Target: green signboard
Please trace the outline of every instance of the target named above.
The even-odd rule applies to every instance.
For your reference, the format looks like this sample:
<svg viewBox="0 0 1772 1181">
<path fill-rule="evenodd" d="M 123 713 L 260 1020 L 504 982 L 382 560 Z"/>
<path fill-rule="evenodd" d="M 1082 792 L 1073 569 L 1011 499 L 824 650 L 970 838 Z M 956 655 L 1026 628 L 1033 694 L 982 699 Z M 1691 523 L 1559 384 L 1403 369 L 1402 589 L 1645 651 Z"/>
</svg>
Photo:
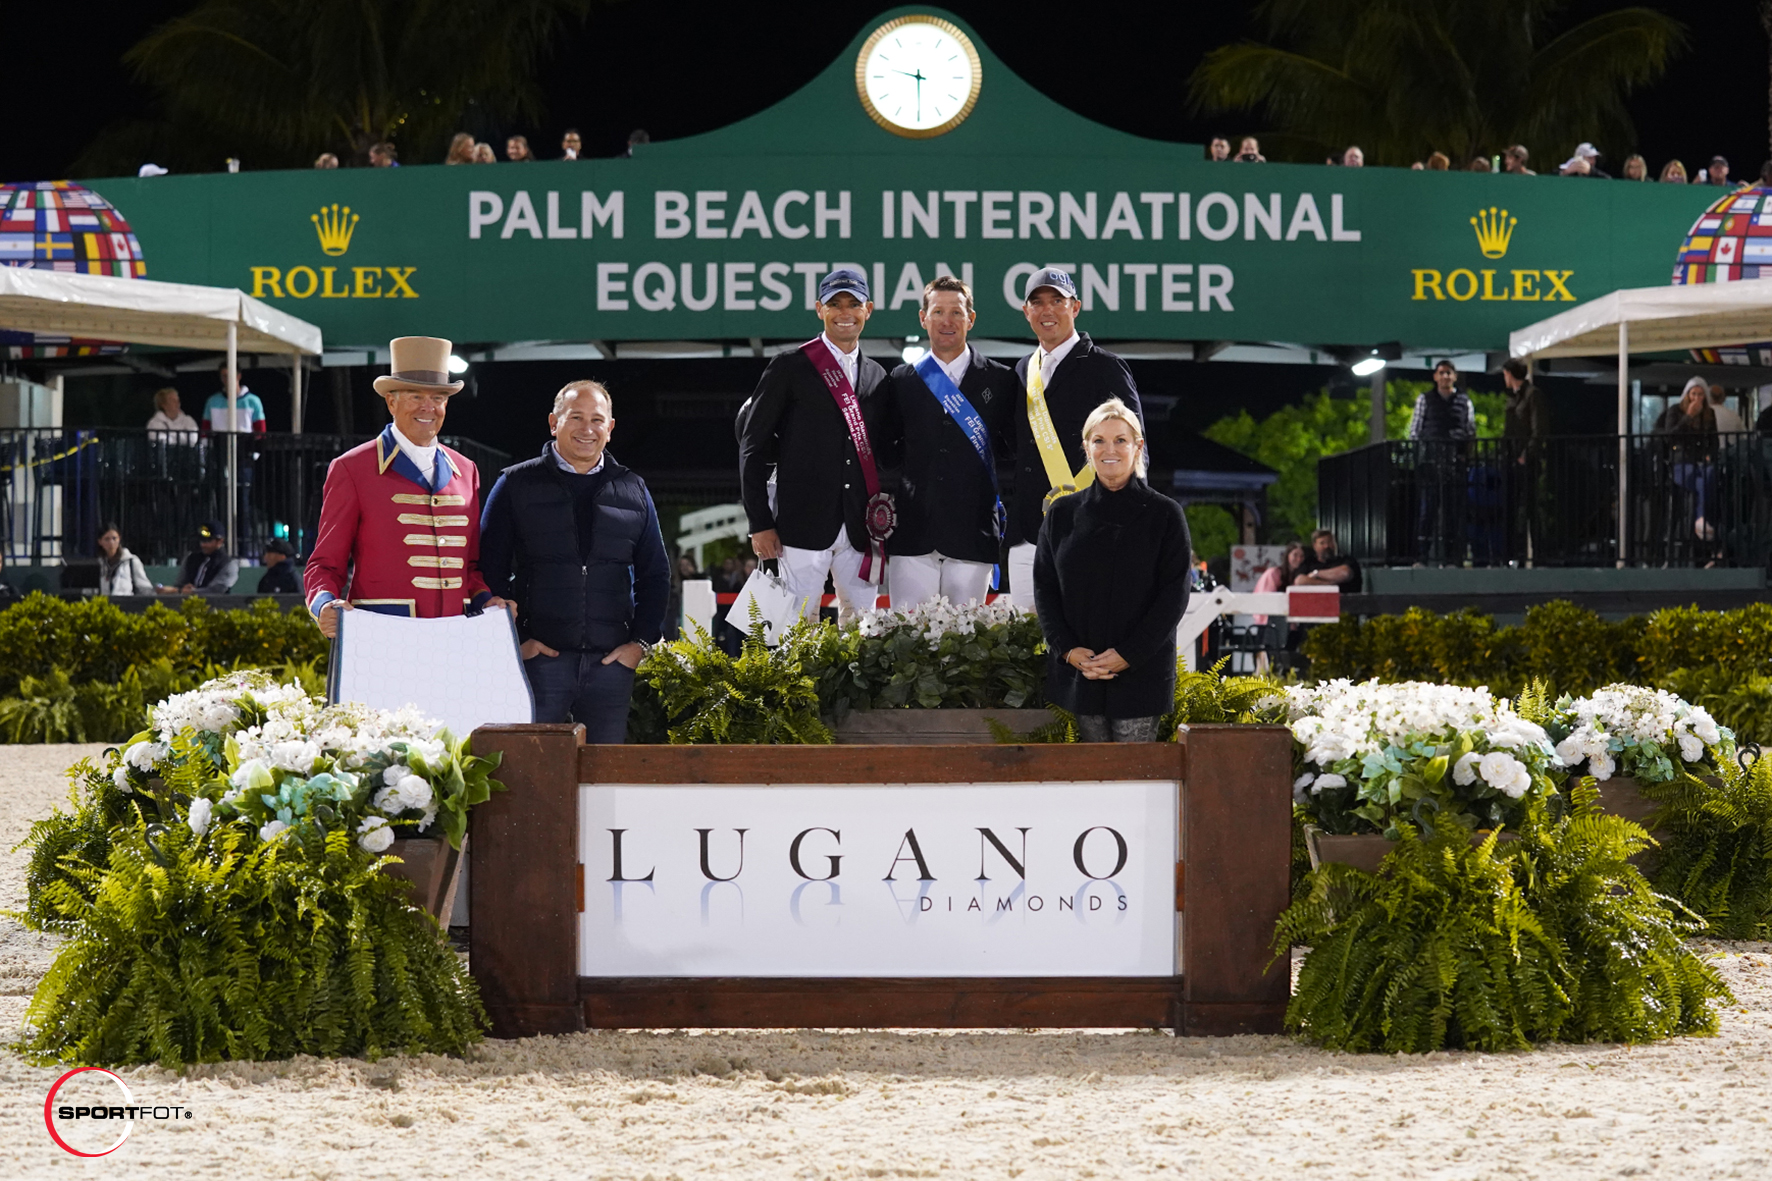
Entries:
<svg viewBox="0 0 1772 1181">
<path fill-rule="evenodd" d="M 243 173 L 94 182 L 137 230 L 150 278 L 233 286 L 321 326 L 330 346 L 378 344 L 400 334 L 444 335 L 463 342 L 790 338 L 811 334 L 814 278 L 836 263 L 855 263 L 872 276 L 877 310 L 870 336 L 914 334 L 921 284 L 946 270 L 974 283 L 981 335 L 1029 336 L 1018 310 L 1020 280 L 1037 267 L 1059 264 L 1077 275 L 1085 310 L 1081 325 L 1104 340 L 1273 341 L 1352 346 L 1398 341 L 1415 348 L 1502 349 L 1511 330 L 1617 288 L 1668 283 L 1679 241 L 1715 189 L 1559 178 L 1203 161 L 1199 148 L 1129 137 L 1060 109 L 1010 72 L 955 17 L 931 8 L 904 8 L 868 23 L 845 54 L 796 94 L 764 113 L 707 135 L 642 147 L 634 158 L 514 165 Z M 890 90 L 882 80 L 900 64 L 915 90 Z M 873 37 L 892 18 L 924 15 L 936 23 L 913 21 Z M 899 34 L 924 39 L 900 50 Z"/>
</svg>

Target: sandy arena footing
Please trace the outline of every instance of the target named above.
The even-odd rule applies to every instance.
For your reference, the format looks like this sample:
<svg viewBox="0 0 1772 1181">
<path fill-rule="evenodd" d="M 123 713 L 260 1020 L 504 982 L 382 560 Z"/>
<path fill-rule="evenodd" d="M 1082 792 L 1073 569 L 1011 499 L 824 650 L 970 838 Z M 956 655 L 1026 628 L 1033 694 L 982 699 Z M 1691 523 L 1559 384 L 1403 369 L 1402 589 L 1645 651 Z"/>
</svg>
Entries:
<svg viewBox="0 0 1772 1181">
<path fill-rule="evenodd" d="M 192 1120 L 141 1124 L 114 1157 L 86 1163 L 57 1149 L 43 1126 L 44 1095 L 61 1071 L 28 1066 L 11 1050 L 0 1054 L 0 1176 L 70 1176 L 83 1170 L 134 1177 L 389 1178 L 456 1176 L 495 1178 L 915 1178 L 1358 1178 L 1763 1178 L 1772 1175 L 1768 1049 L 1772 1047 L 1772 945 L 1705 943 L 1740 1001 L 1724 1013 L 1721 1034 L 1642 1047 L 1562 1046 L 1515 1054 L 1440 1053 L 1406 1058 L 1329 1054 L 1283 1038 L 1178 1039 L 1148 1032 L 629 1032 L 485 1043 L 463 1059 L 301 1060 L 200 1067 L 183 1076 L 151 1067 L 120 1070 L 138 1102 L 187 1106 Z M 11 849 L 31 823 L 65 801 L 64 767 L 99 746 L 7 746 L 0 769 L 0 909 L 23 905 L 23 858 Z M 0 918 L 0 1031 L 15 1038 L 30 993 L 54 956 L 55 942 Z"/>
</svg>

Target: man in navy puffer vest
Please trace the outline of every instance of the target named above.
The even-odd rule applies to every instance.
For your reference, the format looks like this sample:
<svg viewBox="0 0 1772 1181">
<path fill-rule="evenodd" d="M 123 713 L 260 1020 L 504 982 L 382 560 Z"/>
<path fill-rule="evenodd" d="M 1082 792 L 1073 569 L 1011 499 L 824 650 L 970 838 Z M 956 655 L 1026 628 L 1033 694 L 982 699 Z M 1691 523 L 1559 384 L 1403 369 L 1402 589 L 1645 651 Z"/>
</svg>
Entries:
<svg viewBox="0 0 1772 1181">
<path fill-rule="evenodd" d="M 574 381 L 559 391 L 548 419 L 552 439 L 538 457 L 505 469 L 486 500 L 481 526 L 481 569 L 495 594 L 516 602 L 522 659 L 535 697 L 536 722 L 582 722 L 588 743 L 623 743 L 635 668 L 660 636 L 670 589 L 669 568 L 656 511 L 644 481 L 605 451 L 615 423 L 608 391 L 597 381 Z"/>
</svg>

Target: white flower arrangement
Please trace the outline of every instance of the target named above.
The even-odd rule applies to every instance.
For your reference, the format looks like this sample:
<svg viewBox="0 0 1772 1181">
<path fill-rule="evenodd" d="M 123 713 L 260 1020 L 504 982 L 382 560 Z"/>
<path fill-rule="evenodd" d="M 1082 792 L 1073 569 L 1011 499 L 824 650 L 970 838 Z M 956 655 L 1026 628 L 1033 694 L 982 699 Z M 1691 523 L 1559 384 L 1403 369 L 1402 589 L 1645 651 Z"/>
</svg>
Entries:
<svg viewBox="0 0 1772 1181">
<path fill-rule="evenodd" d="M 974 601 L 955 605 L 944 596 L 908 607 L 873 608 L 857 615 L 856 625 L 863 636 L 875 638 L 901 628 L 910 628 L 927 640 L 932 648 L 939 646 L 942 637 L 951 634 L 971 635 L 984 628 L 1010 622 L 1022 613 L 1005 598 L 989 603 Z"/>
<path fill-rule="evenodd" d="M 1497 699 L 1486 689 L 1411 682 L 1392 684 L 1338 680 L 1314 686 L 1292 686 L 1284 691 L 1290 727 L 1298 746 L 1302 772 L 1294 782 L 1294 799 L 1331 832 L 1357 831 L 1366 825 L 1391 835 L 1400 820 L 1431 827 L 1450 817 L 1467 826 L 1499 826 L 1517 818 L 1527 795 L 1555 790 L 1548 772 L 1562 764 L 1545 729 L 1518 716 L 1507 699 Z"/>
<path fill-rule="evenodd" d="M 496 763 L 469 755 L 466 744 L 412 707 L 387 711 L 353 704 L 329 705 L 294 686 L 278 685 L 262 672 L 244 672 L 213 680 L 190 692 L 169 697 L 151 710 L 153 729 L 134 738 L 113 763 L 111 778 L 119 789 L 129 793 L 178 771 L 181 784 L 189 784 L 191 760 L 200 764 L 207 788 L 190 799 L 185 821 L 200 838 L 217 825 L 239 820 L 268 843 L 304 825 L 355 831 L 359 847 L 374 854 L 386 850 L 396 837 L 395 826 L 409 826 L 425 834 L 443 817 L 448 838 L 459 845 L 468 806 L 484 800 L 495 785 L 488 774 Z"/>
<path fill-rule="evenodd" d="M 1734 732 L 1717 724 L 1709 712 L 1665 691 L 1614 683 L 1578 700 L 1565 695 L 1556 705 L 1556 729 L 1563 734 L 1555 749 L 1564 763 L 1604 781 L 1618 772 L 1648 783 L 1668 782 L 1678 774 L 1674 756 L 1692 773 L 1715 773 L 1716 763 L 1734 757 Z"/>
</svg>

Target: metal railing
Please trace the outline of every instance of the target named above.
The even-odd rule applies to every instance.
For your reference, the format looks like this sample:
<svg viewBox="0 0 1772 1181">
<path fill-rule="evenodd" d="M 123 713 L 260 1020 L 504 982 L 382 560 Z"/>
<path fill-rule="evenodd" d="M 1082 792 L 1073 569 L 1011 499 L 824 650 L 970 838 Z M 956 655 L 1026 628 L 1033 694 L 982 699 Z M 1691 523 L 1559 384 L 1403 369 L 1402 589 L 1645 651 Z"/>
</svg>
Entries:
<svg viewBox="0 0 1772 1181">
<path fill-rule="evenodd" d="M 118 523 L 125 545 L 146 564 L 175 564 L 194 548 L 196 530 L 204 520 L 226 518 L 226 437 L 145 432 L 139 429 L 0 429 L 0 541 L 7 564 L 54 564 L 96 557 L 96 534 L 102 521 Z M 236 539 L 231 539 L 230 551 L 254 559 L 274 536 L 286 537 L 304 556 L 314 541 L 327 464 L 365 437 L 311 434 L 260 434 L 240 437 Z M 507 454 L 466 439 L 447 437 L 443 440 L 477 464 L 485 487 L 511 460 Z"/>
<path fill-rule="evenodd" d="M 1714 435 L 1567 436 L 1535 440 L 1391 441 L 1324 458 L 1318 465 L 1319 523 L 1335 532 L 1342 549 L 1368 562 L 1390 565 L 1466 565 L 1609 566 L 1620 562 L 1644 566 L 1762 566 L 1772 559 L 1772 436 L 1746 432 Z"/>
</svg>

